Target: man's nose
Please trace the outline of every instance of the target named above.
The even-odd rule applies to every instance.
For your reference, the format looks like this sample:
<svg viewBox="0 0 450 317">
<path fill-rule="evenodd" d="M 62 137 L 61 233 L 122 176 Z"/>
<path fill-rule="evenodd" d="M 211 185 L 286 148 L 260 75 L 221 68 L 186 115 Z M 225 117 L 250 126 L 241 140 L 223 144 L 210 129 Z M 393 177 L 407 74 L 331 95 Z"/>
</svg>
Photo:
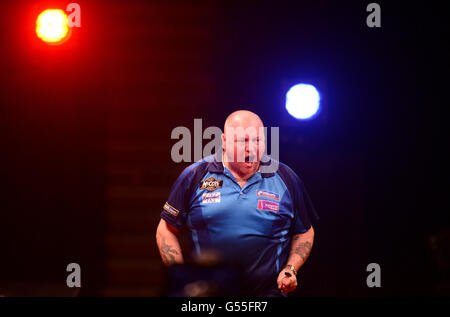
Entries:
<svg viewBox="0 0 450 317">
<path fill-rule="evenodd" d="M 247 143 L 246 141 L 245 151 L 248 152 L 256 152 L 256 151 L 258 147 L 256 142 L 252 141 L 248 141 Z"/>
<path fill-rule="evenodd" d="M 248 141 L 245 143 L 245 151 L 246 153 L 250 152 L 250 145 Z"/>
</svg>

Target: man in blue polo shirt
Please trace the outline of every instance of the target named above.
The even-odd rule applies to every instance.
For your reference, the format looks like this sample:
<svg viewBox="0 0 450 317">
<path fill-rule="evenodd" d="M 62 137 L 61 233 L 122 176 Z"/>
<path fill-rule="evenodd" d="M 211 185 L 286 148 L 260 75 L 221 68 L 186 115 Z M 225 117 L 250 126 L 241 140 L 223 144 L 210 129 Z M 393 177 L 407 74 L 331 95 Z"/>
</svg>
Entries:
<svg viewBox="0 0 450 317">
<path fill-rule="evenodd" d="M 261 296 L 281 296 L 294 290 L 298 286 L 297 273 L 310 254 L 314 238 L 314 232 L 311 221 L 319 219 L 301 180 L 290 168 L 263 155 L 265 147 L 263 124 L 259 117 L 250 111 L 242 110 L 232 113 L 226 120 L 222 143 L 223 150 L 222 157 L 216 155 L 195 163 L 186 168 L 174 183 L 167 201 L 164 205 L 156 235 L 158 247 L 164 263 L 168 266 L 185 263 L 178 238 L 181 227 L 186 226 L 190 241 L 191 251 L 189 255 L 198 256 L 208 253 L 218 255 L 220 263 L 239 268 L 243 273 L 242 284 L 246 286 L 244 295 Z"/>
</svg>

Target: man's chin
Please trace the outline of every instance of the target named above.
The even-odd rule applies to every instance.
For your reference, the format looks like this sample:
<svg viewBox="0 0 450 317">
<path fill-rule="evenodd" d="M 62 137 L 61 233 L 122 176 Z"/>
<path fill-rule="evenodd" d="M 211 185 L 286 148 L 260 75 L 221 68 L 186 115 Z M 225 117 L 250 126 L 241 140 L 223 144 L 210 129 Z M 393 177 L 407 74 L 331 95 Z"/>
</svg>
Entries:
<svg viewBox="0 0 450 317">
<path fill-rule="evenodd" d="M 242 167 L 241 169 L 246 171 L 247 173 L 252 171 L 256 170 L 257 166 L 258 166 L 258 162 L 243 162 L 241 163 L 240 163 Z"/>
</svg>

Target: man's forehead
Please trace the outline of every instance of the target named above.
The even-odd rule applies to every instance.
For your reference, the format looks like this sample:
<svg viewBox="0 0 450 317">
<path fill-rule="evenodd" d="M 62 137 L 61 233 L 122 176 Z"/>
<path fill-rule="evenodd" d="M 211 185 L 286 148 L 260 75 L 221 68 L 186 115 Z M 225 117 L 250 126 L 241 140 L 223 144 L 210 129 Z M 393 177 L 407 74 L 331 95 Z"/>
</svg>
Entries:
<svg viewBox="0 0 450 317">
<path fill-rule="evenodd" d="M 253 127 L 253 128 L 257 129 L 264 126 L 263 125 L 263 124 L 259 118 L 253 118 L 255 117 L 249 118 L 241 118 L 237 117 L 232 120 L 227 121 L 225 125 L 225 128 L 229 127 L 236 128 L 244 128 L 244 129 Z"/>
<path fill-rule="evenodd" d="M 264 127 L 262 126 L 250 126 L 246 127 L 238 126 L 227 126 L 224 131 L 225 135 L 230 136 L 241 136 L 239 137 L 248 136 L 256 136 L 256 135 L 260 136 L 264 136 Z"/>
</svg>

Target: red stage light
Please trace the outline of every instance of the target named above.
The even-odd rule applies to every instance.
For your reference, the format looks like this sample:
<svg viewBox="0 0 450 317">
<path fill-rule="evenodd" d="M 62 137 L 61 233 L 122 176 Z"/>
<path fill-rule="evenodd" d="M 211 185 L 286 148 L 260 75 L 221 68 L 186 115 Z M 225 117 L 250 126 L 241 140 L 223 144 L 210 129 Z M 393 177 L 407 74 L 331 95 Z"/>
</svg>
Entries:
<svg viewBox="0 0 450 317">
<path fill-rule="evenodd" d="M 52 44 L 59 44 L 66 40 L 69 34 L 70 30 L 68 26 L 68 18 L 66 14 L 63 10 L 57 9 L 49 9 L 42 12 L 38 17 L 36 21 L 36 32 L 37 36 L 45 42 Z"/>
</svg>

